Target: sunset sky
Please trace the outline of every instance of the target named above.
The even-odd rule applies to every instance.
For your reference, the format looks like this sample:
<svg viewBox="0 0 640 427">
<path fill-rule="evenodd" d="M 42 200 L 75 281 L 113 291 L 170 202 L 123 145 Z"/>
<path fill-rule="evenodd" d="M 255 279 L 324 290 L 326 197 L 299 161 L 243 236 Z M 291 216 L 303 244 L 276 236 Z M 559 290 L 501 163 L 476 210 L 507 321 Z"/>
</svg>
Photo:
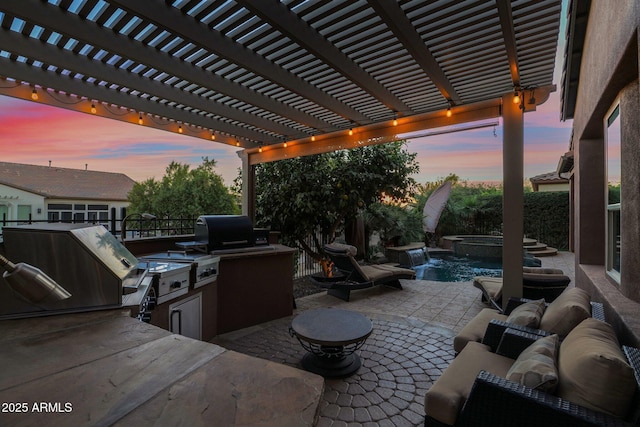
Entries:
<svg viewBox="0 0 640 427">
<path fill-rule="evenodd" d="M 44 105 L 29 101 L 0 96 L 0 161 L 44 165 L 51 164 L 58 167 L 85 169 L 123 173 L 137 181 L 153 178 L 159 179 L 164 175 L 165 169 L 172 160 L 197 166 L 205 155 L 217 161 L 217 171 L 224 178 L 226 185 L 231 185 L 241 164 L 237 154 L 238 148 L 214 142 Z M 452 173 L 467 181 L 502 181 L 502 122 L 494 129 L 490 127 L 472 131 L 453 133 L 410 140 L 407 146 L 408 150 L 416 153 L 421 172 L 415 177 L 419 183 L 432 181 Z M 555 170 L 560 156 L 568 150 L 571 131 L 571 121 L 561 122 L 559 102 L 560 79 L 564 46 L 564 28 L 565 14 L 563 13 L 554 79 L 558 89 L 537 111 L 525 114 L 525 178 Z"/>
</svg>

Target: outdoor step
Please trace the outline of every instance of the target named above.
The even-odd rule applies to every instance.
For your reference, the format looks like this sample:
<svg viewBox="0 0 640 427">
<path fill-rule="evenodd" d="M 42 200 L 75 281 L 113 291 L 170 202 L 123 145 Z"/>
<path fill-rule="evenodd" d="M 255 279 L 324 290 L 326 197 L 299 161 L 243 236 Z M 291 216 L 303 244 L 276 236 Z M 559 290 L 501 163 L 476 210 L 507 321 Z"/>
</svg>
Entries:
<svg viewBox="0 0 640 427">
<path fill-rule="evenodd" d="M 532 246 L 538 244 L 538 242 L 536 239 L 530 238 L 525 238 L 527 237 L 523 238 L 523 246 L 527 247 Z"/>
<path fill-rule="evenodd" d="M 530 251 L 530 253 L 536 257 L 540 257 L 551 256 L 557 255 L 558 251 L 556 248 L 548 247 L 546 249 L 542 250 L 534 251 Z"/>
<path fill-rule="evenodd" d="M 529 245 L 525 245 L 524 248 L 528 251 L 532 252 L 546 249 L 548 247 L 546 244 L 542 243 L 535 243 L 537 244 Z"/>
</svg>

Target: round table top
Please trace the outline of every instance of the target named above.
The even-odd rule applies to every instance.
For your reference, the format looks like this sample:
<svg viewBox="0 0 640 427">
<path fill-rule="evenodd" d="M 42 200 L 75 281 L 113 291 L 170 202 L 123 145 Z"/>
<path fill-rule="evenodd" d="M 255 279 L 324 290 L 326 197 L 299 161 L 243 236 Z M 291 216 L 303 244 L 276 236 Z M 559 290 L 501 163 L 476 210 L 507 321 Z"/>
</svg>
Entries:
<svg viewBox="0 0 640 427">
<path fill-rule="evenodd" d="M 298 337 L 312 343 L 328 346 L 337 346 L 350 344 L 358 342 L 368 337 L 372 331 L 372 323 L 368 318 L 356 312 L 341 309 L 331 308 L 321 308 L 306 311 L 297 316 L 293 319 L 291 327 Z"/>
</svg>

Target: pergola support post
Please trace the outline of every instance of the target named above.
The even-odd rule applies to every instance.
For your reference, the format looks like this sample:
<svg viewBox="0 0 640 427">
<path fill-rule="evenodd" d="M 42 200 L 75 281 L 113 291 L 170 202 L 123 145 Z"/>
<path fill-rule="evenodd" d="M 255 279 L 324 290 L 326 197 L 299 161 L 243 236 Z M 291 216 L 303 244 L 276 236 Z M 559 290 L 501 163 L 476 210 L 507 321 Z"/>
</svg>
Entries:
<svg viewBox="0 0 640 427">
<path fill-rule="evenodd" d="M 505 94 L 502 100 L 502 111 L 504 132 L 503 139 L 503 250 L 502 256 L 503 266 L 503 291 L 502 295 L 503 307 L 507 304 L 510 297 L 522 297 L 523 259 L 523 240 L 524 194 L 523 190 L 524 178 L 523 166 L 524 160 L 524 114 L 519 104 L 513 104 L 513 94 Z"/>
</svg>

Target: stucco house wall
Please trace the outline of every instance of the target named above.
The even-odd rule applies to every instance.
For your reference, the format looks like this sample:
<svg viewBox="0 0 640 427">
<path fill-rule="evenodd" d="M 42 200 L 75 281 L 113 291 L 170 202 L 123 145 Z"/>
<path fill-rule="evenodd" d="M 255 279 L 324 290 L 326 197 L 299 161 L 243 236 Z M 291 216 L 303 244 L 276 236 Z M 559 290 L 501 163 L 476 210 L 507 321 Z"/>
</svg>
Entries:
<svg viewBox="0 0 640 427">
<path fill-rule="evenodd" d="M 638 25 L 640 21 L 640 3 L 636 0 L 623 0 L 612 2 L 595 0 L 591 3 L 583 49 L 573 126 L 573 143 L 575 156 L 574 177 L 574 195 L 575 205 L 574 224 L 576 271 L 576 286 L 587 289 L 595 299 L 604 303 L 608 321 L 614 324 L 623 340 L 632 345 L 640 345 L 640 181 L 640 95 L 638 81 Z M 606 151 L 606 115 L 618 101 L 620 106 L 621 137 L 621 262 L 619 283 L 606 273 L 606 194 L 607 188 Z"/>
</svg>

